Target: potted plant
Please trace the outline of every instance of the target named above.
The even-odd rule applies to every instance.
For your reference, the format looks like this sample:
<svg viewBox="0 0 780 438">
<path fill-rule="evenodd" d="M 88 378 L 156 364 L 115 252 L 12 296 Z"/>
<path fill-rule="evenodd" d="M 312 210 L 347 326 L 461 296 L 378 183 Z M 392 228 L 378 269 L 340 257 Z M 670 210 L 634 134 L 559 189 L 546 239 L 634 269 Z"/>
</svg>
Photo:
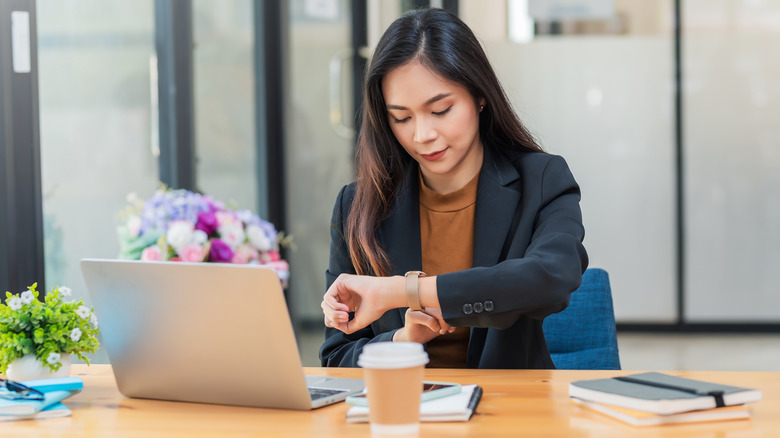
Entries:
<svg viewBox="0 0 780 438">
<path fill-rule="evenodd" d="M 85 353 L 94 353 L 99 345 L 97 337 L 99 331 L 97 319 L 92 309 L 84 305 L 82 300 L 64 300 L 72 295 L 69 287 L 57 287 L 46 295 L 44 301 L 38 300 L 37 282 L 19 295 L 6 292 L 6 302 L 0 305 L 0 370 L 13 380 L 29 380 L 38 378 L 67 376 L 70 368 L 70 355 L 74 354 L 88 364 L 89 360 Z"/>
</svg>

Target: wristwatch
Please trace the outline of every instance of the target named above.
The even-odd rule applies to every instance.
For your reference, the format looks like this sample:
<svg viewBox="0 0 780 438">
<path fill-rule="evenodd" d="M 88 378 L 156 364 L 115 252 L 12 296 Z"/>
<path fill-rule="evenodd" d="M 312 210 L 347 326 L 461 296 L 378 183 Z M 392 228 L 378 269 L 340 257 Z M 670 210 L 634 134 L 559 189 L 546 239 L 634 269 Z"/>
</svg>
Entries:
<svg viewBox="0 0 780 438">
<path fill-rule="evenodd" d="M 419 277 L 427 276 L 426 272 L 418 271 L 409 271 L 405 273 L 406 281 L 406 291 L 409 308 L 414 311 L 422 311 L 423 309 L 420 302 L 419 291 Z"/>
</svg>

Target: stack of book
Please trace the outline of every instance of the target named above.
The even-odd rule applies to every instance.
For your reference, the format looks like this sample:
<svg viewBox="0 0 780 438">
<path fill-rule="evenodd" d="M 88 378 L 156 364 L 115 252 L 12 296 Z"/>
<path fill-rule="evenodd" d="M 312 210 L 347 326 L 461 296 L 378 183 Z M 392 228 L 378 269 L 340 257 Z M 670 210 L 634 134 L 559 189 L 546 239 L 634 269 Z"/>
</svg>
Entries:
<svg viewBox="0 0 780 438">
<path fill-rule="evenodd" d="M 749 418 L 751 414 L 750 404 L 761 399 L 762 395 L 760 390 L 737 387 L 679 377 L 657 372 L 650 372 L 611 378 L 571 382 L 568 393 L 575 404 L 601 413 L 636 426 L 645 426 Z"/>
<path fill-rule="evenodd" d="M 483 391 L 479 385 L 463 385 L 457 393 L 440 398 L 427 401 L 423 401 L 420 405 L 420 422 L 462 422 L 469 421 L 476 410 L 476 408 L 480 401 Z M 369 422 L 369 406 L 351 406 L 346 414 L 346 420 L 350 423 Z"/>
<path fill-rule="evenodd" d="M 71 411 L 62 401 L 81 391 L 83 387 L 83 381 L 78 377 L 55 378 L 24 381 L 23 384 L 44 394 L 41 400 L 0 398 L 0 421 L 24 420 L 70 416 Z"/>
</svg>

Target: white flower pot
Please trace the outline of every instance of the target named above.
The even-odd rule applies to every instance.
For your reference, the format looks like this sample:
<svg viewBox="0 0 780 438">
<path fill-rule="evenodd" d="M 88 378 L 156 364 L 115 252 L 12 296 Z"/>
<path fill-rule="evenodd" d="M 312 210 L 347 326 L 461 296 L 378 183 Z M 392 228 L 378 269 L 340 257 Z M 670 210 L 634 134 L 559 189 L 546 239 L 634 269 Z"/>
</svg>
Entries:
<svg viewBox="0 0 780 438">
<path fill-rule="evenodd" d="M 38 379 L 66 377 L 70 374 L 71 360 L 70 353 L 63 353 L 61 357 L 61 366 L 58 371 L 52 373 L 51 369 L 45 366 L 32 354 L 25 355 L 21 358 L 15 360 L 9 364 L 6 373 L 6 377 L 12 380 L 19 381 L 34 380 Z"/>
</svg>

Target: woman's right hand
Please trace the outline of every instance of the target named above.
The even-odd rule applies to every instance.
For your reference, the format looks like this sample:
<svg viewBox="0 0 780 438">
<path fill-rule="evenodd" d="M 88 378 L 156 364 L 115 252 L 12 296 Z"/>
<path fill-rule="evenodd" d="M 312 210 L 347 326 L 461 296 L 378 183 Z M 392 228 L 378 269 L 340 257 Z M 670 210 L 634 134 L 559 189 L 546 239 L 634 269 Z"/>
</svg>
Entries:
<svg viewBox="0 0 780 438">
<path fill-rule="evenodd" d="M 405 315 L 405 326 L 395 332 L 393 339 L 394 342 L 415 342 L 424 344 L 436 337 L 447 333 L 451 333 L 456 329 L 446 324 L 442 318 L 440 309 L 430 308 L 425 308 L 424 311 L 414 311 L 408 308 Z"/>
<path fill-rule="evenodd" d="M 405 280 L 402 276 L 378 277 L 359 275 L 341 274 L 333 283 L 324 296 L 321 305 L 324 316 L 324 322 L 327 327 L 333 327 L 347 334 L 352 333 L 367 326 L 379 318 L 388 310 L 402 305 L 404 301 Z M 353 318 L 349 319 L 349 313 L 353 313 Z"/>
</svg>

